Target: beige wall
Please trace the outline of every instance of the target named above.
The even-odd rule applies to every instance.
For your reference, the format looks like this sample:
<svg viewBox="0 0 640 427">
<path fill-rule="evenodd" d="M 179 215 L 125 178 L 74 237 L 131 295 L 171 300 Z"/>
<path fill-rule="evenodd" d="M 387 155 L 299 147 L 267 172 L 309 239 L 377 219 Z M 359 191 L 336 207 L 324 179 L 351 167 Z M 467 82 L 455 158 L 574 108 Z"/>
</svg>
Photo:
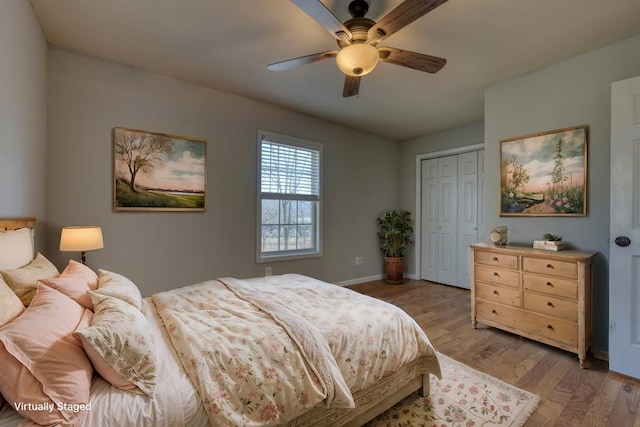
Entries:
<svg viewBox="0 0 640 427">
<path fill-rule="evenodd" d="M 37 234 L 38 248 L 42 248 L 44 240 L 45 198 L 46 108 L 47 45 L 29 2 L 21 0 L 6 0 L 0 2 L 0 186 L 0 217 L 27 216 L 37 216 L 40 221 Z"/>
<path fill-rule="evenodd" d="M 97 224 L 103 227 L 105 249 L 88 254 L 88 264 L 94 268 L 110 269 L 132 277 L 145 294 L 222 276 L 248 277 L 264 275 L 266 266 L 271 266 L 274 274 L 298 272 L 336 283 L 382 274 L 382 259 L 378 244 L 376 219 L 382 211 L 399 206 L 399 152 L 397 142 L 368 134 L 266 104 L 126 66 L 51 47 L 49 51 L 48 95 L 47 216 L 47 254 L 61 267 L 71 254 L 57 252 L 60 227 L 67 225 Z M 258 128 L 324 143 L 323 214 L 323 258 L 256 265 L 256 157 Z M 207 210 L 203 213 L 140 213 L 114 212 L 112 206 L 112 127 L 132 128 L 207 139 Z M 355 266 L 355 256 L 365 256 L 365 265 Z"/>
</svg>

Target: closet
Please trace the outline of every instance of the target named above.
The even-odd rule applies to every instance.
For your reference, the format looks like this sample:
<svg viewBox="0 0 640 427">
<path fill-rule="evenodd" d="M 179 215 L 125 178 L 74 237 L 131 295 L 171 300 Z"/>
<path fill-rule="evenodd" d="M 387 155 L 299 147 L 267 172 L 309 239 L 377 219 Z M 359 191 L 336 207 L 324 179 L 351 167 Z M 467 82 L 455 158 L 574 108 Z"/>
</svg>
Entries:
<svg viewBox="0 0 640 427">
<path fill-rule="evenodd" d="M 483 149 L 459 154 L 423 159 L 421 163 L 421 193 L 420 278 L 426 280 L 470 289 L 470 258 L 469 245 L 478 242 L 478 233 L 479 213 L 483 211 L 482 207 L 483 199 L 482 191 L 484 178 L 483 161 Z"/>
</svg>

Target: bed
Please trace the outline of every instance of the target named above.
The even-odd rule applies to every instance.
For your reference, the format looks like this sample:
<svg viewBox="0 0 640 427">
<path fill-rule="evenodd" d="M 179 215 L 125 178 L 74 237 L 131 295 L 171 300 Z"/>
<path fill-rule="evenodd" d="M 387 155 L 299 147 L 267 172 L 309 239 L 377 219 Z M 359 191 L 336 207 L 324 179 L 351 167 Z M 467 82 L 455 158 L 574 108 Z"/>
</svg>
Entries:
<svg viewBox="0 0 640 427">
<path fill-rule="evenodd" d="M 87 267 L 71 262 L 59 275 L 39 281 L 30 306 L 0 328 L 0 346 L 12 350 L 11 329 L 24 328 L 20 323 L 39 309 L 47 298 L 55 298 L 57 308 L 69 306 L 67 312 L 77 312 L 73 335 L 79 339 L 70 349 L 90 361 L 86 401 L 78 398 L 80 409 L 72 413 L 61 411 L 62 425 L 110 425 L 185 426 L 227 425 L 360 426 L 416 390 L 427 396 L 430 375 L 441 376 L 437 354 L 422 330 L 410 317 L 396 307 L 341 287 L 296 274 L 247 279 L 223 278 L 183 287 L 142 298 L 132 282 L 117 273 L 101 270 L 92 274 Z M 37 425 L 17 412 L 39 422 L 40 408 L 15 408 L 15 387 L 8 385 L 0 371 L 0 391 L 14 405 L 4 404 L 0 413 L 0 426 Z M 129 333 L 139 323 L 144 332 L 130 339 L 134 345 L 144 344 L 137 358 L 124 367 L 121 360 L 134 351 L 126 347 L 113 353 L 113 343 L 122 341 L 124 336 L 113 336 L 119 325 Z M 35 219 L 0 219 L 0 230 L 34 229 Z M 75 273 L 91 286 L 89 292 L 73 292 Z M 114 307 L 126 307 L 127 317 L 113 317 Z M 38 366 L 28 366 L 35 378 L 45 385 L 38 377 Z M 113 362 L 108 354 L 119 359 Z"/>
</svg>

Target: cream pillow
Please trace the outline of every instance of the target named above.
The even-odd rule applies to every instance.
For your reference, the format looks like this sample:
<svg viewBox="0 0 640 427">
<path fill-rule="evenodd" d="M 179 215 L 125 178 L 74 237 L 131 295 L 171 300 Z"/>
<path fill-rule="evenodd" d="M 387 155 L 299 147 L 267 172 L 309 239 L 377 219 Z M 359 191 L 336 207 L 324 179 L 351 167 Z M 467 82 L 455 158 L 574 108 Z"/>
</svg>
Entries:
<svg viewBox="0 0 640 427">
<path fill-rule="evenodd" d="M 101 360 L 95 358 L 94 367 L 107 380 L 113 377 L 113 372 L 106 372 L 102 367 L 110 366 L 121 379 L 136 386 L 149 397 L 153 397 L 156 385 L 156 360 L 153 341 L 150 333 L 148 321 L 142 313 L 133 306 L 117 298 L 101 295 L 93 291 L 88 291 L 94 306 L 94 314 L 93 321 L 90 327 L 77 331 L 74 335 L 79 336 L 88 354 L 98 355 Z"/>
<path fill-rule="evenodd" d="M 134 306 L 140 311 L 142 307 L 142 297 L 140 292 L 136 285 L 129 279 L 119 274 L 105 270 L 99 269 L 98 274 L 99 281 L 98 284 L 98 289 L 94 292 L 98 294 L 110 296 L 117 298 Z"/>
<path fill-rule="evenodd" d="M 53 288 L 73 299 L 85 308 L 93 310 L 93 306 L 87 292 L 88 291 L 97 289 L 98 283 L 98 277 L 95 272 L 85 265 L 74 260 L 70 260 L 67 266 L 59 277 L 39 280 L 41 283 Z"/>
<path fill-rule="evenodd" d="M 35 294 L 38 284 L 38 280 L 58 277 L 59 273 L 56 267 L 48 260 L 42 254 L 38 253 L 36 257 L 26 267 L 0 271 L 1 274 L 5 281 L 13 291 L 20 299 L 25 306 L 29 305 Z"/>
<path fill-rule="evenodd" d="M 9 287 L 0 276 L 0 327 L 10 322 L 20 315 L 25 309 L 21 301 Z"/>
<path fill-rule="evenodd" d="M 33 260 L 34 248 L 34 244 L 32 230 L 27 228 L 21 228 L 19 229 L 0 232 L 0 270 L 9 269 L 13 269 L 25 266 Z"/>
</svg>

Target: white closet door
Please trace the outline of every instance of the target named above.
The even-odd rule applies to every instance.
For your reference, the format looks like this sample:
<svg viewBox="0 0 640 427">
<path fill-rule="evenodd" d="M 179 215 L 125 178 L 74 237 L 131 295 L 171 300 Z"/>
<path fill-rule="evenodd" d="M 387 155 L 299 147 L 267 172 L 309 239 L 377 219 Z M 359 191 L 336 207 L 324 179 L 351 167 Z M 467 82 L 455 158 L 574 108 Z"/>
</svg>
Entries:
<svg viewBox="0 0 640 427">
<path fill-rule="evenodd" d="M 438 159 L 438 189 L 439 195 L 438 202 L 439 206 L 438 225 L 438 282 L 453 285 L 457 285 L 457 235 L 458 209 L 457 186 L 458 182 L 457 165 L 457 156 L 449 156 Z"/>
<path fill-rule="evenodd" d="M 421 161 L 421 195 L 422 193 L 421 205 L 421 279 L 438 282 L 437 261 L 438 263 L 438 224 L 439 220 L 438 207 L 438 159 L 429 159 Z"/>
<path fill-rule="evenodd" d="M 477 242 L 478 233 L 478 153 L 476 151 L 458 155 L 458 229 L 457 260 L 459 260 L 457 281 L 456 285 L 463 288 L 470 289 L 470 283 L 471 279 L 470 270 L 470 252 L 469 245 Z"/>
<path fill-rule="evenodd" d="M 483 216 L 484 151 L 480 150 L 461 154 L 422 160 L 421 165 L 421 194 L 420 279 L 466 288 L 470 289 L 470 258 L 469 245 L 478 241 L 478 230 L 479 222 L 484 222 Z"/>
</svg>

